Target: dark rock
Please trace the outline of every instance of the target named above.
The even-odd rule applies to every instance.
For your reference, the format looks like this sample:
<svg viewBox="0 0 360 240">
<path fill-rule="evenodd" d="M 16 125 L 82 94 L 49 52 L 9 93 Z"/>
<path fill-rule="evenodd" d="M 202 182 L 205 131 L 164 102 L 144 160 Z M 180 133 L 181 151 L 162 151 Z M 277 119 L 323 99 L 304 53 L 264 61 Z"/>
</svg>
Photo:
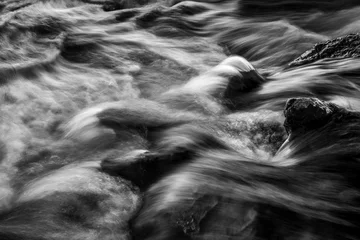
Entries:
<svg viewBox="0 0 360 240">
<path fill-rule="evenodd" d="M 284 112 L 284 115 L 286 119 L 284 125 L 286 130 L 289 134 L 294 131 L 300 129 L 307 129 L 316 128 L 320 126 L 325 124 L 331 117 L 334 111 L 331 105 L 316 98 L 292 98 L 287 101 Z"/>
<path fill-rule="evenodd" d="M 360 34 L 351 34 L 341 37 L 321 43 L 316 44 L 313 48 L 309 50 L 304 53 L 299 57 L 292 61 L 289 65 L 291 67 L 298 66 L 314 62 L 321 59 L 330 58 L 337 58 L 360 57 Z"/>
<path fill-rule="evenodd" d="M 345 0 L 341 1 L 335 0 L 304 0 L 300 1 L 278 0 L 245 0 L 239 1 L 239 5 L 238 7 L 241 15 L 249 16 L 266 15 L 277 15 L 274 13 L 289 12 L 307 12 L 311 10 L 318 10 L 326 12 L 329 11 L 337 11 L 337 10 L 350 8 L 359 5 L 358 0 Z"/>
<path fill-rule="evenodd" d="M 114 11 L 122 9 L 126 7 L 124 2 L 126 1 L 106 1 L 103 5 L 103 10 L 106 11 Z"/>
<path fill-rule="evenodd" d="M 1 140 L 0 142 L 0 162 L 3 161 L 3 158 L 4 160 L 7 154 L 7 151 L 6 146 Z"/>
<path fill-rule="evenodd" d="M 120 12 L 116 14 L 116 20 L 122 22 L 127 20 L 135 16 L 141 12 L 137 9 L 125 9 L 127 10 L 120 11 Z"/>
<path fill-rule="evenodd" d="M 251 70 L 246 72 L 246 71 L 241 72 L 241 75 L 236 75 L 230 78 L 228 86 L 224 94 L 224 98 L 232 99 L 237 96 L 241 96 L 241 94 L 246 92 L 250 92 L 259 87 L 265 82 L 266 82 L 266 79 L 262 76 L 255 70 Z"/>
</svg>

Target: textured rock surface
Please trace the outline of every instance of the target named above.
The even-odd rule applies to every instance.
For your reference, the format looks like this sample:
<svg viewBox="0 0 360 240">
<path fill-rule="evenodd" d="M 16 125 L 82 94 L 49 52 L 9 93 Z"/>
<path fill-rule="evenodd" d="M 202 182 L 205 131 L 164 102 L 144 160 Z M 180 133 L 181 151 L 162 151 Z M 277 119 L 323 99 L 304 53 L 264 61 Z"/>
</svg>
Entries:
<svg viewBox="0 0 360 240">
<path fill-rule="evenodd" d="M 298 66 L 317 61 L 318 60 L 326 58 L 339 58 L 356 57 L 360 57 L 360 34 L 350 34 L 345 36 L 341 37 L 321 43 L 316 44 L 313 48 L 309 50 L 304 53 L 299 57 L 292 61 L 289 65 L 291 67 Z"/>
<path fill-rule="evenodd" d="M 113 11 L 122 9 L 126 7 L 126 3 L 125 5 L 124 1 L 106 1 L 103 6 L 103 10 L 106 11 Z"/>
<path fill-rule="evenodd" d="M 311 10 L 332 11 L 336 10 L 349 8 L 355 6 L 357 6 L 358 2 L 357 0 L 345 0 L 341 1 L 331 0 L 305 0 L 299 1 L 277 0 L 270 0 L 266 1 L 260 0 L 242 0 L 244 1 L 239 1 L 239 5 L 241 14 L 249 15 L 254 16 L 252 15 L 265 14 L 272 14 L 276 12 L 294 11 L 296 8 L 296 11 L 307 11 Z"/>
<path fill-rule="evenodd" d="M 324 124 L 328 121 L 331 116 L 333 112 L 332 107 L 328 104 L 316 98 L 292 98 L 287 101 L 284 112 L 284 115 L 286 119 L 284 125 L 288 133 L 290 133 L 298 129 L 311 128 Z"/>
</svg>

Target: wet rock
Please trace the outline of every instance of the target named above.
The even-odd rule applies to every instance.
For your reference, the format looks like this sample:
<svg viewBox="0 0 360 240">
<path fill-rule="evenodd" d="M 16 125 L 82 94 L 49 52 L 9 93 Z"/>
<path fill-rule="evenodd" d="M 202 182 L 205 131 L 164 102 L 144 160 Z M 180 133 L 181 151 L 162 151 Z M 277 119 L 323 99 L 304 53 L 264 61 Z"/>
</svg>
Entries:
<svg viewBox="0 0 360 240">
<path fill-rule="evenodd" d="M 241 96 L 242 93 L 253 91 L 255 89 L 265 82 L 266 82 L 265 78 L 259 74 L 256 70 L 251 70 L 249 71 L 243 71 L 242 70 L 241 75 L 236 75 L 230 78 L 228 86 L 224 94 L 224 98 L 232 99 L 237 96 Z"/>
<path fill-rule="evenodd" d="M 0 143 L 0 162 L 2 162 L 5 158 L 7 154 L 7 151 L 5 143 L 4 144 L 1 140 Z"/>
<path fill-rule="evenodd" d="M 241 14 L 247 16 L 266 15 L 270 15 L 274 16 L 274 13 L 289 12 L 307 12 L 310 10 L 319 10 L 324 12 L 350 8 L 356 6 L 359 4 L 358 0 L 345 0 L 341 1 L 333 0 L 305 0 L 299 1 L 277 0 L 244 0 L 239 2 L 239 9 Z"/>
<path fill-rule="evenodd" d="M 125 1 L 121 1 L 121 0 L 119 1 L 106 1 L 103 5 L 103 7 L 102 7 L 104 11 L 114 11 L 126 8 L 125 3 Z"/>
<path fill-rule="evenodd" d="M 129 4 L 127 4 L 127 1 L 123 0 L 82 0 L 83 2 L 91 4 L 102 5 L 102 9 L 105 11 L 114 11 L 127 8 Z"/>
<path fill-rule="evenodd" d="M 289 134 L 299 129 L 307 129 L 316 128 L 320 126 L 325 124 L 331 117 L 334 111 L 331 105 L 316 98 L 292 98 L 287 101 L 284 112 L 285 120 L 284 126 Z"/>
<path fill-rule="evenodd" d="M 291 67 L 298 66 L 314 62 L 321 59 L 330 58 L 346 58 L 350 57 L 354 58 L 356 57 L 360 57 L 360 34 L 350 34 L 345 36 L 344 36 L 325 42 L 316 44 L 313 48 L 309 50 L 304 53 L 299 57 L 292 61 L 289 65 Z"/>
</svg>

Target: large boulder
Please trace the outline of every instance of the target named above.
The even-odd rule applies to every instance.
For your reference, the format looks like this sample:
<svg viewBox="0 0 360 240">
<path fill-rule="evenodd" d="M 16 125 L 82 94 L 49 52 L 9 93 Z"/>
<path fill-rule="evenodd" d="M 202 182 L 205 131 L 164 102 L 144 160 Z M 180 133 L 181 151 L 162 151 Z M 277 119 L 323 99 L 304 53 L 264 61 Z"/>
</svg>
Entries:
<svg viewBox="0 0 360 240">
<path fill-rule="evenodd" d="M 345 36 L 339 37 L 335 39 L 320 43 L 316 44 L 313 48 L 309 50 L 304 53 L 299 57 L 292 61 L 289 65 L 291 67 L 298 66 L 314 62 L 321 59 L 330 58 L 346 58 L 351 57 L 355 58 L 360 56 L 360 34 L 350 34 Z"/>
<path fill-rule="evenodd" d="M 333 105 L 327 103 L 320 100 L 316 98 L 292 98 L 287 101 L 284 112 L 284 115 L 286 119 L 284 125 L 288 133 L 290 133 L 299 129 L 307 129 L 316 128 L 326 123 L 330 119 L 333 112 L 335 110 Z"/>
</svg>

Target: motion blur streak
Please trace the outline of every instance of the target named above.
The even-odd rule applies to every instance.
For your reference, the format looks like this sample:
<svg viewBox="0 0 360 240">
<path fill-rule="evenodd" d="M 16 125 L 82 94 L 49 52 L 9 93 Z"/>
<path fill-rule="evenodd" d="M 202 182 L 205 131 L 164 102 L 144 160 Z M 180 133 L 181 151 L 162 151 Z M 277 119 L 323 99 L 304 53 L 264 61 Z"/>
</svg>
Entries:
<svg viewBox="0 0 360 240">
<path fill-rule="evenodd" d="M 316 97 L 349 109 L 360 111 L 360 59 L 327 59 L 290 69 L 287 64 L 318 42 L 360 31 L 360 6 L 356 0 L 337 1 L 235 0 L 182 1 L 178 0 L 126 0 L 122 1 L 82 0 L 0 0 L 0 239 L 13 240 L 61 240 L 131 239 L 128 223 L 138 212 L 142 199 L 138 188 L 120 176 L 112 176 L 102 171 L 101 160 L 112 159 L 117 162 L 128 151 L 152 148 L 150 137 L 162 139 L 156 149 L 165 150 L 168 142 L 183 144 L 191 142 L 178 126 L 195 124 L 212 133 L 225 148 L 243 153 L 245 161 L 268 161 L 278 166 L 288 166 L 298 162 L 298 155 L 292 157 L 293 149 L 308 149 L 294 144 L 283 148 L 274 156 L 288 135 L 282 125 L 284 118 L 282 113 L 287 99 L 294 97 Z M 207 168 L 213 159 L 237 159 L 234 154 L 214 151 L 208 158 Z M 177 183 L 170 187 L 175 189 L 199 178 L 181 175 Z M 190 139 L 203 136 L 190 127 L 185 130 L 193 134 Z M 245 212 L 246 219 L 255 219 L 256 212 Z M 226 195 L 230 187 L 222 191 L 215 187 L 207 188 Z M 171 131 L 163 133 L 157 131 L 171 127 Z M 218 177 L 217 168 L 208 171 Z M 310 239 L 309 234 L 296 239 Z M 171 134 L 178 134 L 178 138 L 172 139 Z M 230 85 L 236 90 L 227 91 Z M 215 139 L 212 146 L 219 146 Z"/>
</svg>

